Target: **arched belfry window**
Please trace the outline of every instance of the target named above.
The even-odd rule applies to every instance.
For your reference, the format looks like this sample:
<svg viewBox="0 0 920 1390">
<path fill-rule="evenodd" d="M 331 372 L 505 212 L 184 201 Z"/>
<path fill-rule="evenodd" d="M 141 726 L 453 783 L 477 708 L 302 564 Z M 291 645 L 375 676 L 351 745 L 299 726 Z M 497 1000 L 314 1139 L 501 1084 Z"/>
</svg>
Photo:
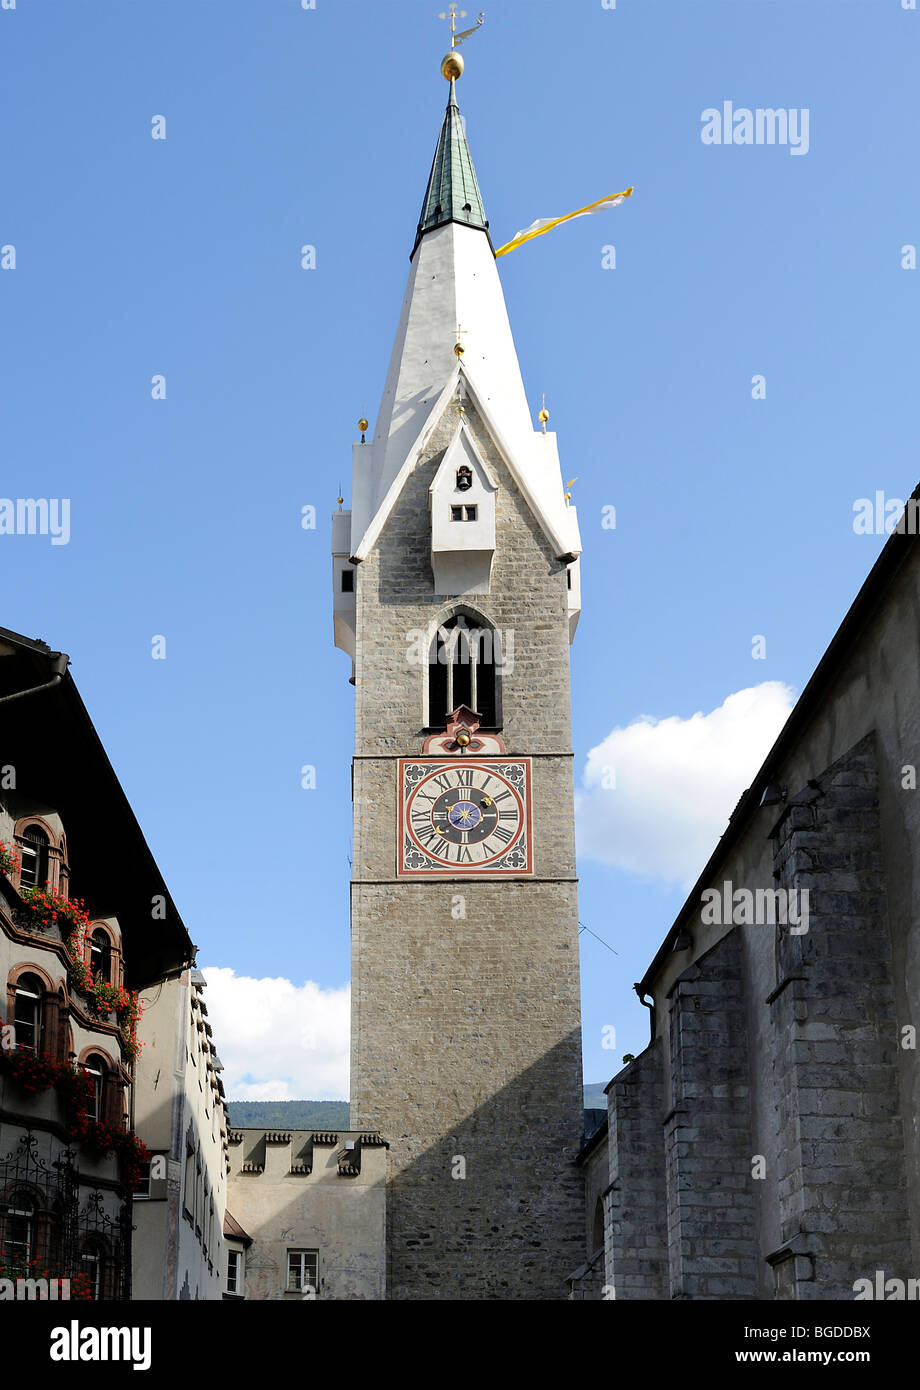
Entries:
<svg viewBox="0 0 920 1390">
<path fill-rule="evenodd" d="M 428 727 L 445 728 L 447 715 L 462 704 L 479 714 L 483 728 L 499 727 L 499 682 L 501 658 L 497 634 L 490 624 L 460 612 L 440 625 L 431 644 L 428 671 Z"/>
</svg>

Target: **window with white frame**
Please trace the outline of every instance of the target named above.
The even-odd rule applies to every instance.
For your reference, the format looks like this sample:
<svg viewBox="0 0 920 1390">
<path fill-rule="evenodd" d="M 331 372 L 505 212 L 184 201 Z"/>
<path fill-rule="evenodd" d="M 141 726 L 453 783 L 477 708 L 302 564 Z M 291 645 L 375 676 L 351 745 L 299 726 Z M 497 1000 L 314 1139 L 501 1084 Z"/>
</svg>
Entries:
<svg viewBox="0 0 920 1390">
<path fill-rule="evenodd" d="M 187 1150 L 185 1166 L 184 1183 L 184 1210 L 194 1221 L 195 1205 L 195 1154 L 193 1150 Z"/>
<path fill-rule="evenodd" d="M 0 1232 L 8 1266 L 27 1266 L 32 1257 L 35 1238 L 37 1203 L 34 1197 L 27 1193 L 16 1193 L 7 1204 L 0 1206 Z"/>
<path fill-rule="evenodd" d="M 87 1058 L 83 1066 L 84 1072 L 91 1078 L 93 1085 L 93 1096 L 90 1109 L 90 1117 L 97 1123 L 102 1121 L 104 1113 L 104 1100 L 106 1076 L 106 1067 L 104 1059 L 98 1055 L 94 1054 Z"/>
<path fill-rule="evenodd" d="M 237 1296 L 242 1296 L 244 1291 L 244 1278 L 245 1274 L 244 1253 L 238 1250 L 228 1250 L 228 1262 L 226 1292 Z"/>
<path fill-rule="evenodd" d="M 151 1161 L 139 1165 L 140 1173 L 138 1186 L 133 1191 L 133 1201 L 149 1200 L 151 1195 Z"/>
<path fill-rule="evenodd" d="M 26 974 L 20 977 L 16 985 L 14 1017 L 16 1045 L 20 1049 L 35 1052 L 40 1052 L 42 1042 L 41 1029 L 44 988 L 41 980 L 35 975 Z"/>
<path fill-rule="evenodd" d="M 286 1292 L 295 1293 L 315 1292 L 317 1287 L 318 1263 L 318 1250 L 288 1250 Z"/>
<path fill-rule="evenodd" d="M 49 877 L 49 852 L 50 842 L 48 836 L 40 826 L 32 825 L 27 827 L 20 840 L 21 858 L 20 887 L 32 887 L 45 888 Z"/>
<path fill-rule="evenodd" d="M 91 954 L 91 969 L 94 982 L 112 983 L 112 957 L 111 942 L 107 932 L 103 929 L 97 928 L 92 934 L 90 946 Z"/>
</svg>

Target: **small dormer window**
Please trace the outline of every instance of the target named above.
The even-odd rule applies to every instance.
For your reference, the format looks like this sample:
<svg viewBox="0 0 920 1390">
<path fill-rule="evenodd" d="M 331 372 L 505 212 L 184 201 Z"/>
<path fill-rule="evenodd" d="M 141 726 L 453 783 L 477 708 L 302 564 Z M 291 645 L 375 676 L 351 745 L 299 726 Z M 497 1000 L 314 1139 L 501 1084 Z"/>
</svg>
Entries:
<svg viewBox="0 0 920 1390">
<path fill-rule="evenodd" d="M 462 491 L 469 490 L 472 485 L 473 478 L 472 471 L 468 466 L 464 465 L 457 470 L 456 479 L 456 489 Z"/>
<path fill-rule="evenodd" d="M 465 506 L 452 505 L 451 508 L 451 521 L 476 521 L 477 517 L 477 505 Z"/>
</svg>

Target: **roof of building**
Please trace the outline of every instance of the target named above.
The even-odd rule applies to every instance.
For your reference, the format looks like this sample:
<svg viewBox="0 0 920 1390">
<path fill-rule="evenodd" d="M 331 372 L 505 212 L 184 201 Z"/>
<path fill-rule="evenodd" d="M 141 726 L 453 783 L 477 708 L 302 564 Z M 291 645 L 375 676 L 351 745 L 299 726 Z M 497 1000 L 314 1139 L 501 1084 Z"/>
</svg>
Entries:
<svg viewBox="0 0 920 1390">
<path fill-rule="evenodd" d="M 883 600 L 898 570 L 916 552 L 918 537 L 907 524 L 903 530 L 892 533 L 796 703 L 760 769 L 738 803 L 722 836 L 642 979 L 635 987 L 640 996 L 647 993 L 664 960 L 675 948 L 675 940 L 699 910 L 703 891 L 713 882 L 721 865 L 742 838 L 759 807 L 764 788 L 776 779 L 779 768 L 813 717 L 848 658 L 853 646 Z M 916 505 L 920 499 L 919 483 L 909 500 Z"/>
<path fill-rule="evenodd" d="M 606 1139 L 608 1128 L 608 1110 L 595 1108 L 584 1110 L 584 1135 L 581 1146 L 575 1160 L 580 1167 L 594 1151 Z"/>
<path fill-rule="evenodd" d="M 481 229 L 488 235 L 488 224 L 473 162 L 456 99 L 455 82 L 451 80 L 449 99 L 441 129 L 423 203 L 412 255 L 424 234 L 453 221 Z"/>
<path fill-rule="evenodd" d="M 5 749 L 16 765 L 17 788 L 61 815 L 67 837 L 71 896 L 84 899 L 91 918 L 117 917 L 122 931 L 127 984 L 138 989 L 190 964 L 195 949 L 67 667 L 68 657 L 42 642 L 0 627 L 0 695 Z M 162 899 L 163 918 L 151 918 L 153 900 Z"/>
<path fill-rule="evenodd" d="M 229 1210 L 226 1210 L 223 1223 L 223 1234 L 225 1238 L 233 1239 L 248 1245 L 252 1245 L 252 1239 L 233 1216 Z"/>
</svg>

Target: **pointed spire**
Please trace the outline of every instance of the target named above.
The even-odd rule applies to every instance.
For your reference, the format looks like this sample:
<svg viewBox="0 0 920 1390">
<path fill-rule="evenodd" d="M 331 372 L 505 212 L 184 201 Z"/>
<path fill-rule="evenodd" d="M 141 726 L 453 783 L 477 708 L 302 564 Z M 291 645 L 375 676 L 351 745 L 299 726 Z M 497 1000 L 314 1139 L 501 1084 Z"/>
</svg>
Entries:
<svg viewBox="0 0 920 1390">
<path fill-rule="evenodd" d="M 477 178 L 456 99 L 455 82 L 451 77 L 449 98 L 423 203 L 411 259 L 425 233 L 453 222 L 484 230 L 488 238 L 488 226 Z"/>
</svg>

